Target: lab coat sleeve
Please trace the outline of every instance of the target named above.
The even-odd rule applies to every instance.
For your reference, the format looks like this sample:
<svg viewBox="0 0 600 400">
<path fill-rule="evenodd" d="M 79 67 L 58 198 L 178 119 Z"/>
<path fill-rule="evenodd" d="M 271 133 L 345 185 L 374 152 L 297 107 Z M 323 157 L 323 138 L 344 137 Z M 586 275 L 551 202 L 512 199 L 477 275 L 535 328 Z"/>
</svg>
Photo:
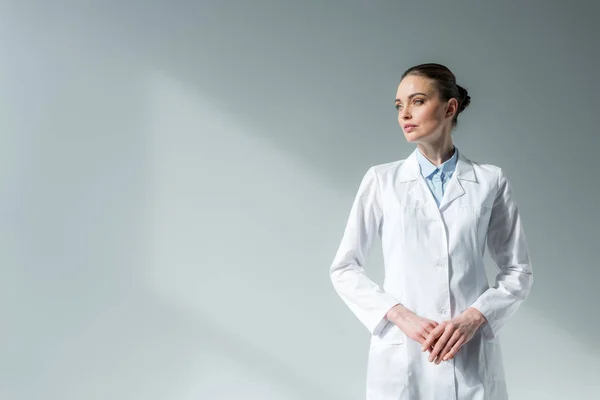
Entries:
<svg viewBox="0 0 600 400">
<path fill-rule="evenodd" d="M 523 229 L 520 214 L 509 182 L 503 171 L 499 170 L 498 191 L 493 205 L 487 233 L 487 245 L 490 256 L 500 270 L 495 279 L 495 284 L 482 293 L 472 306 L 480 311 L 488 321 L 481 328 L 485 339 L 493 339 L 509 317 L 516 311 L 527 297 L 533 282 L 532 268 L 526 239 Z"/>
<path fill-rule="evenodd" d="M 381 234 L 382 214 L 382 204 L 377 174 L 373 166 L 364 175 L 354 200 L 342 239 L 330 269 L 330 277 L 336 292 L 355 315 L 373 335 L 378 335 L 388 321 L 384 316 L 393 306 L 400 303 L 392 295 L 386 292 L 368 277 L 363 267 L 372 245 L 374 237 Z"/>
</svg>

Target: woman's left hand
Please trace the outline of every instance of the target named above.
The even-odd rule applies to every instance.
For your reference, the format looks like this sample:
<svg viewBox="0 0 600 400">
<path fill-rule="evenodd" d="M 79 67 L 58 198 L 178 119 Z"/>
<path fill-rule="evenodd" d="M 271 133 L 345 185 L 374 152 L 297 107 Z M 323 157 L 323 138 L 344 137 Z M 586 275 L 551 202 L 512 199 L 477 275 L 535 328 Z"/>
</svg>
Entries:
<svg viewBox="0 0 600 400">
<path fill-rule="evenodd" d="M 435 361 L 436 365 L 442 361 L 446 361 L 452 358 L 464 344 L 471 340 L 477 330 L 486 320 L 482 313 L 478 310 L 474 308 L 469 308 L 460 315 L 450 320 L 441 322 L 435 329 L 430 332 L 422 347 L 424 352 L 433 345 L 435 345 L 429 356 L 429 362 Z"/>
</svg>

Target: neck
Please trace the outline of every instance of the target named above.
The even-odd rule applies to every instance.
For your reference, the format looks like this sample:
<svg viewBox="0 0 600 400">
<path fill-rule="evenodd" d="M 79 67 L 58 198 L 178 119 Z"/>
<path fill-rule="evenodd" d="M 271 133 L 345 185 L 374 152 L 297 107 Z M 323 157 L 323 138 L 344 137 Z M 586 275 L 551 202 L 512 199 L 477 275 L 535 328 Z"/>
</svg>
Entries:
<svg viewBox="0 0 600 400">
<path fill-rule="evenodd" d="M 453 156 L 455 149 L 453 144 L 451 140 L 443 143 L 419 143 L 417 146 L 421 153 L 433 164 L 437 166 L 442 164 Z"/>
</svg>

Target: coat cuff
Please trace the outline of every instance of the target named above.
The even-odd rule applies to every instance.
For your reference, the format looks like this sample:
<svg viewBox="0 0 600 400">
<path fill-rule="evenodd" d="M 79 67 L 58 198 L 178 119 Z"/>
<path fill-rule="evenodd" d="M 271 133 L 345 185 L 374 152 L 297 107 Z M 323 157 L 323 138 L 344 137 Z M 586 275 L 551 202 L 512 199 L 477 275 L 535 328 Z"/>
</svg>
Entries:
<svg viewBox="0 0 600 400">
<path fill-rule="evenodd" d="M 494 339 L 496 336 L 495 332 L 492 326 L 491 312 L 484 306 L 477 302 L 470 306 L 476 309 L 485 317 L 486 321 L 480 328 L 485 339 L 490 340 Z"/>
<path fill-rule="evenodd" d="M 382 315 L 378 316 L 378 318 L 374 320 L 374 323 L 370 326 L 367 327 L 372 335 L 379 335 L 380 333 L 389 321 L 386 317 L 387 312 L 396 305 L 400 303 L 392 296 L 388 294 L 385 294 L 385 301 L 389 304 L 383 309 L 385 310 Z"/>
</svg>

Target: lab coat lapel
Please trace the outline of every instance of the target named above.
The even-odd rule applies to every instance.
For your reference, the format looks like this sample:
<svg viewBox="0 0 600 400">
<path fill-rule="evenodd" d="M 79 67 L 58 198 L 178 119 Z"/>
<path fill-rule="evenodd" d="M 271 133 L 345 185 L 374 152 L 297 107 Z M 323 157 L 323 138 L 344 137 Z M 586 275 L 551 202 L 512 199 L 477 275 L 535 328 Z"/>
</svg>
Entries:
<svg viewBox="0 0 600 400">
<path fill-rule="evenodd" d="M 462 181 L 469 181 L 477 183 L 472 165 L 469 159 L 464 156 L 460 151 L 455 169 L 455 173 L 453 174 L 452 178 L 448 183 L 448 185 L 440 202 L 440 211 L 444 210 L 455 200 L 465 194 L 465 190 L 461 182 Z"/>
<path fill-rule="evenodd" d="M 468 180 L 466 181 L 477 182 L 471 161 L 460 152 L 452 179 L 448 183 L 448 185 L 441 200 L 438 208 L 433 195 L 421 174 L 416 153 L 419 149 L 415 149 L 411 155 L 407 158 L 401 167 L 399 173 L 399 181 L 402 182 L 412 181 L 412 185 L 409 190 L 408 193 L 418 206 L 425 207 L 428 205 L 434 205 L 435 210 L 434 214 L 437 216 L 455 200 L 466 193 L 461 181 Z"/>
<path fill-rule="evenodd" d="M 413 202 L 412 207 L 421 208 L 430 218 L 437 219 L 441 216 L 434 197 L 421 174 L 416 153 L 419 149 L 415 149 L 412 154 L 408 157 L 400 168 L 399 177 L 399 182 L 405 182 L 412 181 L 408 193 Z"/>
</svg>

